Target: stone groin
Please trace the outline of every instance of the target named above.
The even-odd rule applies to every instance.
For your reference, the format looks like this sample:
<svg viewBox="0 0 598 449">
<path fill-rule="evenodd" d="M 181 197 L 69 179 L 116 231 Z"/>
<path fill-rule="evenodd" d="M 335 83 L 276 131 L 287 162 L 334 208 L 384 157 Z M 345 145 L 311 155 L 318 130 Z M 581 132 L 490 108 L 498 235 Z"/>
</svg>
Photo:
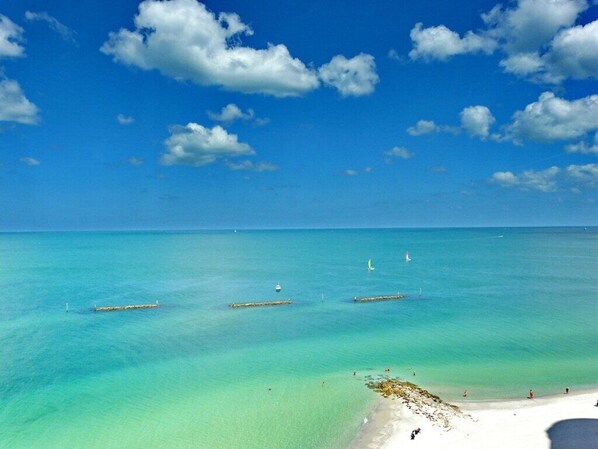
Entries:
<svg viewBox="0 0 598 449">
<path fill-rule="evenodd" d="M 411 382 L 403 381 L 398 378 L 387 378 L 385 377 L 368 381 L 367 386 L 371 389 L 376 391 L 386 398 L 391 398 L 400 400 L 404 405 L 415 413 L 424 416 L 434 424 L 448 429 L 452 429 L 452 420 L 457 417 L 472 418 L 464 413 L 455 405 L 445 402 L 439 397 Z"/>
<path fill-rule="evenodd" d="M 407 297 L 406 295 L 398 294 L 396 295 L 387 295 L 368 297 L 354 298 L 354 302 L 360 302 L 358 303 L 367 302 L 375 302 L 380 301 L 397 300 L 406 299 Z"/>
<path fill-rule="evenodd" d="M 260 307 L 261 306 L 274 306 L 292 304 L 292 300 L 289 299 L 287 300 L 268 301 L 258 302 L 233 303 L 228 306 L 234 308 Z"/>
<path fill-rule="evenodd" d="M 156 308 L 160 306 L 157 304 L 141 304 L 137 305 L 133 305 L 115 306 L 108 306 L 94 307 L 94 311 L 99 312 L 120 311 L 138 309 Z"/>
</svg>

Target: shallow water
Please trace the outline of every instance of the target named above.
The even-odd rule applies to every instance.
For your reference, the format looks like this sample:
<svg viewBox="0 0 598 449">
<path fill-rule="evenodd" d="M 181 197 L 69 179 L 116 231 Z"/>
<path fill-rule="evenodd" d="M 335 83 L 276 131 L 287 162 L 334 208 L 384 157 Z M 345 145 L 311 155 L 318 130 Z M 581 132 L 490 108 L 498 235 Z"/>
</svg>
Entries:
<svg viewBox="0 0 598 449">
<path fill-rule="evenodd" d="M 449 399 L 459 397 L 465 387 L 472 399 L 521 397 L 531 388 L 541 395 L 594 385 L 598 376 L 598 229 L 592 228 L 357 230 L 121 233 L 56 233 L 0 234 L 0 430 L 0 448 L 249 448 L 344 448 L 353 437 L 372 406 L 374 395 L 364 386 L 368 376 L 379 376 L 387 366 L 395 374 L 415 381 Z M 91 313 L 92 306 L 160 301 L 160 309 L 105 313 Z M 271 300 L 293 298 L 292 306 L 231 310 L 229 302 Z M 408 300 L 355 304 L 352 297 L 401 292 L 410 296 Z M 376 271 L 367 272 L 367 259 L 372 258 Z M 274 284 L 281 283 L 284 291 L 275 294 Z M 409 251 L 413 261 L 405 263 L 404 252 Z"/>
</svg>

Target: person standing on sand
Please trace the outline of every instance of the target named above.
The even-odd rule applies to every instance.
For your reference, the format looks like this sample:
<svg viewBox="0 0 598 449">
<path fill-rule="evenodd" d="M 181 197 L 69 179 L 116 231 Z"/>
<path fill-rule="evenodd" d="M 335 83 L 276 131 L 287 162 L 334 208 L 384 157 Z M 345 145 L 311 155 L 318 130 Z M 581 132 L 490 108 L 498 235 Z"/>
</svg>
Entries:
<svg viewBox="0 0 598 449">
<path fill-rule="evenodd" d="M 532 389 L 530 389 L 529 395 L 529 399 L 533 399 L 534 397 L 534 393 Z"/>
</svg>

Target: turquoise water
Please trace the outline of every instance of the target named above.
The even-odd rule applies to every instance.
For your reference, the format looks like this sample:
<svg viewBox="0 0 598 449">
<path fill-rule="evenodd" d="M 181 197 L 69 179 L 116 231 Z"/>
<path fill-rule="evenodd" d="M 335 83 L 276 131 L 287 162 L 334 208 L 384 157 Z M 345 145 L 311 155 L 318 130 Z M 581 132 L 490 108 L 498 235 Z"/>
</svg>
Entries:
<svg viewBox="0 0 598 449">
<path fill-rule="evenodd" d="M 87 449 L 172 448 L 262 448 L 340 449 L 347 446 L 372 406 L 374 394 L 365 387 L 367 376 L 376 376 L 391 368 L 391 374 L 409 378 L 451 400 L 467 388 L 472 399 L 523 397 L 531 387 L 540 395 L 597 385 L 598 370 L 598 228 L 516 229 L 255 231 L 172 233 L 56 233 L 0 234 L 0 448 L 83 448 Z M 293 306 L 235 310 L 226 307 L 231 302 L 293 298 Z M 92 306 L 157 302 L 163 306 L 158 309 L 108 313 L 91 313 Z M 410 295 L 409 300 L 362 304 L 353 303 L 352 297 L 398 292 Z M 376 271 L 367 272 L 367 259 L 372 258 Z M 281 283 L 284 291 L 275 294 L 274 284 Z M 409 250 L 412 261 L 406 264 L 404 253 Z"/>
</svg>

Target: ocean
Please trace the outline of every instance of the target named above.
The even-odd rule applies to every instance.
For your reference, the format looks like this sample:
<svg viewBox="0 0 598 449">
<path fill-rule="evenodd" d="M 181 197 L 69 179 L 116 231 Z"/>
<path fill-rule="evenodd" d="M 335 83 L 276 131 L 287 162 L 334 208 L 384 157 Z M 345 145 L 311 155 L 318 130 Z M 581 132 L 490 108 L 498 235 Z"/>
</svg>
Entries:
<svg viewBox="0 0 598 449">
<path fill-rule="evenodd" d="M 598 228 L 487 228 L 479 229 L 378 229 L 170 232 L 126 232 L 0 233 L 0 448 L 5 449 L 192 449 L 341 449 L 348 446 L 374 405 L 377 395 L 366 387 L 367 380 L 387 374 L 411 380 L 450 401 L 467 389 L 471 400 L 519 398 L 533 388 L 538 396 L 597 386 L 598 370 Z M 160 308 L 107 313 L 93 312 L 94 306 L 157 303 Z M 292 306 L 229 309 L 229 303 L 293 299 Z M 356 304 L 352 298 L 397 293 L 408 295 L 404 300 Z M 366 269 L 369 258 L 376 270 Z"/>
</svg>

